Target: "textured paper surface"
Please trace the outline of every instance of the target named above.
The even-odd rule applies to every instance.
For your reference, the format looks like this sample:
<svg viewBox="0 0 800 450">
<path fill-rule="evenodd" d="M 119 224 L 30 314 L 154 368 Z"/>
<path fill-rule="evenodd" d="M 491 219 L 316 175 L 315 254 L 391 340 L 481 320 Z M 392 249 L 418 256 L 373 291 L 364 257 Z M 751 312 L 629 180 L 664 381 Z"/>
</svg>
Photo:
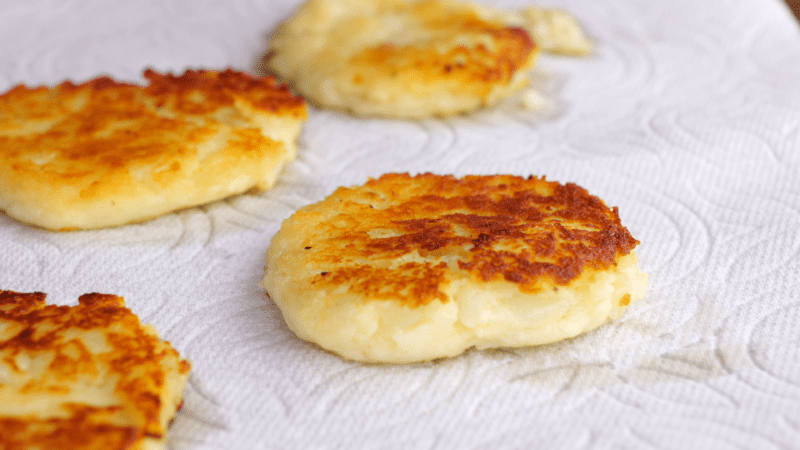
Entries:
<svg viewBox="0 0 800 450">
<path fill-rule="evenodd" d="M 542 113 L 525 112 L 512 103 L 467 117 L 419 122 L 362 119 L 313 109 L 301 139 L 298 160 L 283 173 L 276 188 L 264 194 L 242 196 L 169 215 L 141 224 L 89 232 L 52 233 L 22 225 L 0 213 L 0 289 L 49 292 L 52 303 L 74 304 L 83 292 L 118 293 L 144 321 L 154 324 L 193 364 L 192 376 L 168 442 L 172 449 L 395 448 L 445 449 L 518 448 L 778 449 L 800 448 L 800 29 L 785 5 L 775 0 L 581 1 L 551 1 L 579 18 L 596 44 L 596 53 L 585 60 L 542 56 L 535 78 L 553 106 Z M 538 348 L 471 352 L 449 360 L 397 367 L 349 363 L 295 338 L 257 284 L 262 275 L 264 254 L 281 221 L 302 205 L 321 199 L 340 185 L 358 184 L 388 171 L 539 174 L 560 182 L 575 182 L 619 209 L 623 222 L 642 243 L 637 252 L 651 280 L 647 296 L 617 322 L 575 339 Z M 0 89 L 106 75 L 137 81 L 144 67 L 182 72 L 186 68 L 255 68 L 271 29 L 293 11 L 296 0 L 176 1 L 0 1 Z M 508 0 L 496 4 L 519 7 L 527 3 Z"/>
</svg>

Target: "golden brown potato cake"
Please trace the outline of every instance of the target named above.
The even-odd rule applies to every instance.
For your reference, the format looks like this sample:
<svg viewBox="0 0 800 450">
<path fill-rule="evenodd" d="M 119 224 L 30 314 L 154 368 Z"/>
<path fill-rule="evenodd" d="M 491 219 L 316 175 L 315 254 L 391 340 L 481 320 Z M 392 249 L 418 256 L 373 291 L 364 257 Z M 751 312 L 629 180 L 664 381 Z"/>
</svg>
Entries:
<svg viewBox="0 0 800 450">
<path fill-rule="evenodd" d="M 584 35 L 577 21 L 562 11 L 532 7 L 520 12 L 489 8 L 466 1 L 448 0 L 308 0 L 273 35 L 265 63 L 266 69 L 285 80 L 310 101 L 322 107 L 347 111 L 358 115 L 416 119 L 462 113 L 493 105 L 525 88 L 530 82 L 528 74 L 535 64 L 539 50 L 574 56 L 589 54 L 592 44 Z"/>
<path fill-rule="evenodd" d="M 189 376 L 190 366 L 167 342 L 161 340 L 153 326 L 141 324 L 137 316 L 124 306 L 124 299 L 115 295 L 87 294 L 79 297 L 79 305 L 73 307 L 45 305 L 45 294 L 0 291 L 0 432 L 0 450 L 41 449 L 88 449 L 107 450 L 164 448 L 168 425 L 181 403 L 183 390 Z"/>
<path fill-rule="evenodd" d="M 270 78 L 255 77 L 228 69 L 224 71 L 190 70 L 180 76 L 144 71 L 148 86 L 121 83 L 105 76 L 77 85 L 68 81 L 51 88 L 18 86 L 0 96 L 0 210 L 21 221 L 54 230 L 85 229 L 113 226 L 146 220 L 171 211 L 217 200 L 255 188 L 266 189 L 273 185 L 281 169 L 296 156 L 295 140 L 306 117 L 306 103 Z"/>
<path fill-rule="evenodd" d="M 411 118 L 449 115 L 470 111 L 493 104 L 525 87 L 528 82 L 526 71 L 534 65 L 538 49 L 522 26 L 510 26 L 496 12 L 469 3 L 449 0 L 310 0 L 299 8 L 293 17 L 279 27 L 270 44 L 269 69 L 288 82 L 309 100 L 323 107 L 344 110 L 360 115 Z"/>
<path fill-rule="evenodd" d="M 361 361 L 404 363 L 457 355 L 468 348 L 509 347 L 544 344 L 576 336 L 620 316 L 629 304 L 644 297 L 648 276 L 639 270 L 633 249 L 638 243 L 621 223 L 617 211 L 574 184 L 561 184 L 534 177 L 525 178 L 507 175 L 454 177 L 434 175 L 387 174 L 360 187 L 340 188 L 323 201 L 302 208 L 284 222 L 269 246 L 263 286 L 282 311 L 288 326 L 301 338 L 311 341 L 346 358 Z"/>
</svg>

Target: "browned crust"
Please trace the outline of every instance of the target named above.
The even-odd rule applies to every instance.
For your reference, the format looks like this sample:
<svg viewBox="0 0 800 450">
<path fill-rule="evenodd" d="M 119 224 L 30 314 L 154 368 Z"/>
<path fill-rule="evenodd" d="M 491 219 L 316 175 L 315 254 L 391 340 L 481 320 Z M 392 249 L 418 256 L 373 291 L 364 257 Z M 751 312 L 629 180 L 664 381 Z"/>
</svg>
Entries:
<svg viewBox="0 0 800 450">
<path fill-rule="evenodd" d="M 37 448 L 125 449 L 132 448 L 144 437 L 162 438 L 166 432 L 160 422 L 160 415 L 163 407 L 160 393 L 164 388 L 165 374 L 159 363 L 166 358 L 178 359 L 178 369 L 181 374 L 187 374 L 191 367 L 170 345 L 142 327 L 137 316 L 124 306 L 124 298 L 114 295 L 92 293 L 82 295 L 76 307 L 45 305 L 46 294 L 0 291 L 0 322 L 11 324 L 18 330 L 12 337 L 0 342 L 0 352 L 4 357 L 3 362 L 14 370 L 23 370 L 16 365 L 16 356 L 22 352 L 32 355 L 42 351 L 54 352 L 55 356 L 49 366 L 45 378 L 36 379 L 36 384 L 23 386 L 25 392 L 59 391 L 57 383 L 76 378 L 80 375 L 98 375 L 98 364 L 108 367 L 112 373 L 121 376 L 114 392 L 128 404 L 135 405 L 135 410 L 120 407 L 95 407 L 83 405 L 67 405 L 69 417 L 48 419 L 17 417 L 0 417 L 0 446 L 3 450 Z M 77 339 L 65 340 L 65 331 L 75 328 L 85 330 L 103 330 L 112 351 L 95 356 Z M 139 426 L 114 425 L 122 414 L 127 417 L 133 413 Z"/>
<path fill-rule="evenodd" d="M 445 82 L 454 84 L 462 95 L 466 89 L 476 96 L 487 97 L 495 85 L 507 85 L 519 69 L 527 65 L 536 46 L 525 29 L 514 27 L 504 27 L 474 18 L 464 19 L 457 33 L 479 36 L 483 34 L 490 36 L 495 48 L 489 49 L 483 42 L 473 47 L 455 46 L 443 53 L 433 45 L 418 47 L 413 45 L 399 46 L 392 43 L 387 43 L 362 51 L 351 58 L 350 63 L 356 67 L 353 84 L 370 84 L 373 78 L 384 77 L 388 78 L 403 77 L 419 83 L 436 83 Z"/>
<path fill-rule="evenodd" d="M 401 265 L 398 269 L 388 269 L 365 264 L 354 266 L 347 266 L 332 272 L 324 272 L 320 273 L 321 284 L 336 285 L 348 285 L 350 292 L 357 293 L 374 300 L 402 297 L 409 306 L 419 306 L 435 299 L 445 302 L 447 298 L 439 289 L 440 284 L 445 281 L 448 269 L 447 264 L 443 262 L 436 265 L 424 263 L 409 262 Z"/>
<path fill-rule="evenodd" d="M 183 75 L 161 74 L 149 69 L 144 71 L 144 76 L 150 83 L 146 90 L 147 95 L 157 98 L 171 98 L 177 94 L 178 100 L 176 109 L 182 112 L 204 114 L 220 106 L 232 106 L 235 96 L 245 97 L 260 109 L 276 113 L 289 113 L 297 117 L 305 118 L 305 101 L 291 93 L 286 85 L 278 84 L 273 77 L 254 77 L 245 73 L 228 69 L 221 72 L 205 70 L 188 70 Z M 206 93 L 207 99 L 201 103 L 193 102 L 185 97 L 192 91 L 200 91 Z"/>
<path fill-rule="evenodd" d="M 134 427 L 111 426 L 106 423 L 95 423 L 97 416 L 107 415 L 110 411 L 102 408 L 86 408 L 73 408 L 73 413 L 69 418 L 63 419 L 54 418 L 35 422 L 20 419 L 0 417 L 0 434 L 4 442 L 0 442 L 0 450 L 27 450 L 31 448 L 52 449 L 111 450 L 135 449 L 141 438 L 141 430 Z"/>
<path fill-rule="evenodd" d="M 305 264 L 323 269 L 310 282 L 333 288 L 344 285 L 349 293 L 360 294 L 369 299 L 397 298 L 405 305 L 413 307 L 426 304 L 434 300 L 447 301 L 441 289 L 454 269 L 441 262 L 444 255 L 456 255 L 458 268 L 476 281 L 488 282 L 502 279 L 515 284 L 524 292 L 538 291 L 544 282 L 564 286 L 588 268 L 602 270 L 615 265 L 618 258 L 627 254 L 639 243 L 620 222 L 617 208 L 609 208 L 598 198 L 573 183 L 562 184 L 535 177 L 524 178 L 510 175 L 453 177 L 427 173 L 422 175 L 388 174 L 368 181 L 363 187 L 341 188 L 323 203 L 340 211 L 329 220 L 316 225 L 313 240 L 304 241 Z M 415 253 L 425 258 L 425 262 L 409 261 L 390 270 L 386 268 L 391 262 Z M 315 204 L 303 214 L 318 209 Z M 371 237 L 382 232 L 386 237 Z"/>
<path fill-rule="evenodd" d="M 237 97 L 242 97 L 267 111 L 305 118 L 306 112 L 304 100 L 291 94 L 285 85 L 278 85 L 272 77 L 258 78 L 228 69 L 222 72 L 203 70 L 190 70 L 179 76 L 146 70 L 143 75 L 151 82 L 147 87 L 118 82 L 108 77 L 100 77 L 77 85 L 67 81 L 51 89 L 43 87 L 31 88 L 21 85 L 0 96 L 0 117 L 8 120 L 31 121 L 56 117 L 59 121 L 43 133 L 17 137 L 0 135 L 0 159 L 11 166 L 11 170 L 33 176 L 40 170 L 25 159 L 32 150 L 57 151 L 57 160 L 71 163 L 71 167 L 62 169 L 65 183 L 71 178 L 82 179 L 91 175 L 91 171 L 123 169 L 134 161 L 148 163 L 157 160 L 162 154 L 174 154 L 177 158 L 187 151 L 180 142 L 162 141 L 152 138 L 160 133 L 180 132 L 187 125 L 185 118 L 161 116 L 150 111 L 146 102 L 152 102 L 157 108 L 168 107 L 172 110 L 189 115 L 208 115 L 218 109 L 231 106 Z M 183 138 L 190 142 L 207 139 L 202 128 Z M 73 111 L 65 111 L 70 103 L 85 101 L 85 105 Z M 135 127 L 114 129 L 114 123 L 128 123 L 135 120 Z M 265 140 L 257 130 L 248 129 L 250 139 Z M 178 167 L 170 167 L 165 173 L 177 172 Z M 98 137 L 97 131 L 112 130 Z M 252 145 L 253 152 L 260 149 L 261 145 Z M 91 188 L 81 195 L 91 196 Z"/>
<path fill-rule="evenodd" d="M 208 70 L 187 70 L 182 74 L 160 73 L 147 68 L 142 74 L 149 83 L 145 86 L 118 81 L 108 76 L 100 76 L 78 84 L 71 81 L 65 81 L 51 88 L 44 86 L 29 87 L 24 84 L 19 84 L 0 96 L 0 105 L 7 102 L 25 101 L 33 91 L 51 91 L 51 100 L 57 102 L 59 93 L 69 95 L 77 91 L 93 91 L 99 94 L 103 91 L 132 92 L 140 91 L 147 97 L 152 99 L 160 106 L 176 97 L 176 109 L 186 114 L 206 114 L 219 108 L 232 105 L 237 96 L 245 98 L 259 107 L 272 112 L 290 113 L 299 117 L 305 115 L 305 101 L 291 93 L 286 85 L 277 83 L 273 76 L 257 77 L 244 72 L 227 69 L 222 71 Z M 189 97 L 193 91 L 199 91 L 205 94 L 202 102 L 192 101 Z"/>
</svg>

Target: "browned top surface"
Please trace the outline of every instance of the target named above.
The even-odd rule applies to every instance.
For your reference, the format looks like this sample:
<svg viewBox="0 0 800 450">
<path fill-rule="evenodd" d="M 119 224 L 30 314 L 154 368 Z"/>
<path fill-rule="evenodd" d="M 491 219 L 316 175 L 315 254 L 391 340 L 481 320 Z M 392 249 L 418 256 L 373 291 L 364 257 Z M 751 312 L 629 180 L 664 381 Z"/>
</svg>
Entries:
<svg viewBox="0 0 800 450">
<path fill-rule="evenodd" d="M 87 294 L 79 297 L 79 305 L 73 307 L 46 305 L 44 293 L 23 294 L 9 291 L 0 291 L 0 360 L 6 368 L 11 370 L 11 379 L 18 377 L 28 382 L 20 388 L 22 395 L 48 393 L 53 396 L 68 393 L 73 384 L 85 386 L 87 378 L 95 380 L 90 385 L 100 385 L 102 378 L 118 377 L 114 394 L 123 402 L 104 407 L 71 403 L 56 405 L 49 416 L 0 416 L 0 448 L 7 450 L 33 447 L 55 449 L 130 449 L 145 436 L 160 438 L 166 431 L 160 422 L 160 412 L 165 406 L 162 399 L 166 377 L 172 376 L 163 365 L 166 360 L 172 361 L 178 373 L 185 374 L 190 370 L 189 362 L 180 359 L 176 351 L 151 331 L 142 327 L 136 315 L 126 308 L 122 297 L 102 294 Z M 23 353 L 32 361 L 45 354 L 52 358 L 44 373 L 32 373 L 34 369 L 19 366 L 19 357 Z M 100 351 L 79 338 L 80 333 L 97 332 L 104 334 L 106 348 Z"/>
<path fill-rule="evenodd" d="M 621 223 L 616 208 L 609 208 L 601 200 L 575 184 L 561 184 L 534 177 L 525 178 L 508 175 L 455 177 L 426 174 L 412 177 L 407 174 L 388 174 L 356 188 L 341 188 L 323 202 L 301 210 L 296 217 L 309 233 L 296 251 L 304 252 L 303 265 L 321 269 L 312 279 L 312 283 L 331 286 L 346 285 L 350 293 L 360 293 L 371 299 L 398 298 L 410 306 L 425 304 L 435 299 L 446 300 L 439 286 L 453 274 L 445 261 L 449 255 L 455 257 L 457 270 L 466 271 L 474 281 L 504 280 L 517 284 L 522 291 L 536 291 L 544 280 L 565 286 L 587 267 L 604 269 L 614 265 L 618 257 L 629 253 L 638 243 Z M 336 211 L 322 220 L 315 211 Z M 418 254 L 422 259 L 408 258 Z"/>
<path fill-rule="evenodd" d="M 304 100 L 291 94 L 286 86 L 277 84 L 273 77 L 257 77 L 229 69 L 221 72 L 205 70 L 187 71 L 182 76 L 175 76 L 171 74 L 162 74 L 147 69 L 143 74 L 150 83 L 145 89 L 145 93 L 161 102 L 175 97 L 176 110 L 187 113 L 206 113 L 221 106 L 232 105 L 236 97 L 245 98 L 260 109 L 274 113 L 291 114 L 298 116 L 305 116 Z M 202 102 L 194 101 L 191 94 L 194 90 L 205 94 Z"/>
<path fill-rule="evenodd" d="M 507 84 L 518 69 L 526 65 L 536 46 L 525 29 L 483 19 L 473 10 L 438 1 L 423 2 L 401 3 L 393 13 L 409 22 L 403 30 L 413 37 L 408 43 L 400 44 L 389 42 L 363 50 L 352 57 L 350 63 L 361 68 L 353 81 L 357 84 L 371 84 L 375 78 L 407 78 L 410 86 L 417 84 L 437 84 L 443 81 L 454 82 L 463 89 L 484 97 L 493 86 Z"/>
<path fill-rule="evenodd" d="M 258 77 L 230 69 L 222 71 L 206 70 L 188 70 L 178 76 L 168 73 L 164 74 L 148 69 L 142 73 L 149 84 L 143 86 L 119 81 L 107 76 L 102 76 L 77 84 L 67 81 L 53 87 L 39 86 L 30 88 L 23 84 L 14 87 L 0 96 L 0 111 L 9 116 L 22 118 L 47 116 L 50 108 L 59 108 L 59 103 L 69 103 L 78 91 L 95 94 L 90 99 L 102 100 L 113 99 L 123 103 L 140 94 L 144 98 L 152 100 L 158 106 L 174 106 L 177 111 L 190 114 L 204 114 L 219 108 L 232 105 L 236 97 L 243 98 L 270 112 L 304 115 L 304 100 L 291 94 L 286 86 L 277 83 L 273 77 Z M 122 104 L 119 109 L 132 106 L 129 104 Z"/>
<path fill-rule="evenodd" d="M 81 198 L 88 199 L 103 195 L 124 194 L 130 179 L 155 183 L 168 183 L 187 166 L 201 159 L 198 153 L 200 144 L 214 139 L 222 122 L 239 128 L 233 140 L 250 140 L 250 152 L 264 152 L 276 143 L 265 137 L 245 115 L 252 113 L 278 115 L 302 120 L 306 114 L 305 103 L 271 78 L 254 77 L 244 73 L 231 71 L 188 71 L 179 77 L 147 70 L 143 75 L 150 81 L 146 87 L 120 83 L 108 77 L 101 77 L 77 85 L 68 81 L 51 88 L 18 86 L 0 96 L 0 184 L 34 183 L 38 185 L 79 189 Z"/>
<path fill-rule="evenodd" d="M 38 421 L 32 421 L 23 419 L 0 417 L 0 433 L 3 439 L 0 443 L 0 450 L 26 450 L 32 448 L 49 449 L 90 450 L 108 450 L 137 449 L 137 445 L 141 439 L 142 430 L 133 427 L 115 426 L 103 421 L 100 417 L 112 415 L 114 411 L 88 407 L 75 407 L 73 415 L 66 419 L 54 418 Z"/>
</svg>

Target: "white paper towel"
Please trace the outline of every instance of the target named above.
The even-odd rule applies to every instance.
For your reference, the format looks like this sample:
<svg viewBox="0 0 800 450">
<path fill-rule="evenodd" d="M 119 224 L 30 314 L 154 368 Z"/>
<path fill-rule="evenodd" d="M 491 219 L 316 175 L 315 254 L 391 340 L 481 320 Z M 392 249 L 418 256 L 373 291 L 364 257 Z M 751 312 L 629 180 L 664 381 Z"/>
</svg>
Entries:
<svg viewBox="0 0 800 450">
<path fill-rule="evenodd" d="M 245 195 L 130 226 L 87 232 L 54 233 L 28 227 L 0 214 L 0 289 L 47 292 L 52 303 L 74 304 L 83 292 L 118 293 L 144 321 L 154 324 L 193 364 L 192 376 L 168 443 L 174 449 L 384 448 L 389 449 L 599 448 L 698 449 L 721 448 L 800 448 L 800 100 L 800 27 L 778 0 L 675 0 L 670 2 L 553 0 L 545 6 L 559 6 L 578 17 L 596 44 L 595 54 L 582 60 L 542 55 L 536 78 L 555 106 L 542 114 L 523 111 L 510 104 L 466 117 L 418 122 L 364 119 L 313 109 L 302 136 L 298 160 L 285 170 L 276 189 L 260 195 Z M 576 339 L 537 348 L 470 352 L 452 359 L 404 366 L 366 365 L 344 361 L 298 339 L 287 329 L 277 308 L 258 287 L 268 241 L 291 212 L 332 192 L 337 186 L 356 184 L 389 171 L 534 174 L 581 185 L 619 209 L 622 221 L 643 244 L 637 249 L 643 269 L 651 274 L 648 294 L 619 321 Z M 0 91 L 22 82 L 31 85 L 106 75 L 139 81 L 144 67 L 181 72 L 186 68 L 255 68 L 271 30 L 295 8 L 298 0 L 174 1 L 0 1 Z M 496 5 L 523 8 L 527 2 L 507 0 Z"/>
</svg>

